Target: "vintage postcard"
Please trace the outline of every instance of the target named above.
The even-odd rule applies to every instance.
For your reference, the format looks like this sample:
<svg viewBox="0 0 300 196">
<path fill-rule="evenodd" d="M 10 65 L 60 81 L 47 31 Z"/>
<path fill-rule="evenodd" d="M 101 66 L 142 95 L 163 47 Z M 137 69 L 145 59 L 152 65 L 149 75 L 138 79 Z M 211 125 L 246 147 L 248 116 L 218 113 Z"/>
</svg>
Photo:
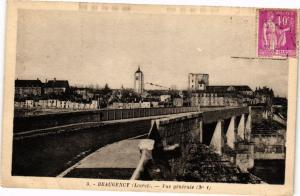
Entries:
<svg viewBox="0 0 300 196">
<path fill-rule="evenodd" d="M 289 9 L 154 5 L 145 5 L 14 1 L 8 1 L 6 39 L 5 87 L 2 152 L 1 179 L 2 186 L 9 187 L 78 189 L 125 191 L 210 193 L 261 195 L 289 195 L 293 193 L 298 54 L 299 10 Z"/>
</svg>

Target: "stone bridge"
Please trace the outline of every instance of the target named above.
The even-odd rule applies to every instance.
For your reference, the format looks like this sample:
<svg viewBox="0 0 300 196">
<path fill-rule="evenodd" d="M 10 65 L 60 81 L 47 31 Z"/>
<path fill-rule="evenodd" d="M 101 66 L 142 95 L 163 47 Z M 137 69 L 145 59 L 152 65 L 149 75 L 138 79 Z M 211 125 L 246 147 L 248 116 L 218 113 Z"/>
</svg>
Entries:
<svg viewBox="0 0 300 196">
<path fill-rule="evenodd" d="M 178 175 L 184 167 L 181 161 L 185 159 L 194 151 L 195 147 L 201 145 L 206 146 L 221 158 L 220 162 L 231 165 L 227 167 L 235 166 L 240 169 L 241 173 L 247 173 L 247 170 L 253 167 L 254 163 L 254 145 L 250 142 L 251 124 L 250 107 L 233 107 L 231 108 L 202 109 L 200 111 L 162 116 L 151 121 L 151 128 L 145 139 L 136 138 L 120 141 L 100 149 L 81 161 L 76 165 L 62 173 L 60 177 L 85 177 L 102 178 L 141 179 L 145 179 L 144 171 L 150 168 L 149 162 L 154 162 L 166 169 L 169 174 L 162 179 L 167 180 L 172 180 L 174 176 Z M 207 162 L 209 166 L 211 162 Z M 115 175 L 113 171 L 117 171 Z"/>
<path fill-rule="evenodd" d="M 235 165 L 245 172 L 254 166 L 254 147 L 252 143 L 250 143 L 251 121 L 250 108 L 246 107 L 238 107 L 236 108 L 227 108 L 177 115 L 159 119 L 153 120 L 152 121 L 151 129 L 148 135 L 148 139 L 141 142 L 140 146 L 142 153 L 142 158 L 131 179 L 139 179 L 145 166 L 149 160 L 156 161 L 164 158 L 175 152 L 181 157 L 187 156 L 194 147 L 194 145 L 204 144 L 225 159 Z M 176 165 L 170 165 L 171 168 L 174 167 L 180 168 L 180 162 Z M 178 170 L 175 169 L 173 175 L 178 175 Z M 177 159 L 171 158 L 171 162 Z"/>
</svg>

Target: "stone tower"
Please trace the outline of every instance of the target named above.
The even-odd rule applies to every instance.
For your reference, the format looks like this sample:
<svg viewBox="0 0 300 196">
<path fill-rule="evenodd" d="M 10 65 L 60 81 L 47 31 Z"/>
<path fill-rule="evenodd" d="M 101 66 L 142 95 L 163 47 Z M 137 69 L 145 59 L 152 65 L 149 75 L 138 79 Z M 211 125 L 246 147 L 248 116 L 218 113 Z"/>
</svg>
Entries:
<svg viewBox="0 0 300 196">
<path fill-rule="evenodd" d="M 138 67 L 138 69 L 134 74 L 134 91 L 139 94 L 142 94 L 144 89 L 144 77 L 143 73 L 140 69 L 140 67 Z"/>
<path fill-rule="evenodd" d="M 204 90 L 207 88 L 205 87 L 209 85 L 209 76 L 208 74 L 198 73 L 189 73 L 188 78 L 188 89 L 191 90 Z"/>
</svg>

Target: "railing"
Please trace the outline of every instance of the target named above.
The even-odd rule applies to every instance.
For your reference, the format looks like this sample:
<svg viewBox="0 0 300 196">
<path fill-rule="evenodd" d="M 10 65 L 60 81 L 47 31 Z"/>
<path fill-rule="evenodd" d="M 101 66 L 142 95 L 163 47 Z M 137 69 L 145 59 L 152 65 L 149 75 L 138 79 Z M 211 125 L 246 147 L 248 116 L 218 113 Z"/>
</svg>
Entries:
<svg viewBox="0 0 300 196">
<path fill-rule="evenodd" d="M 48 114 L 38 115 L 35 116 L 17 117 L 14 118 L 14 132 L 20 132 L 53 127 L 58 126 L 74 124 L 86 122 L 98 122 L 116 120 L 128 119 L 145 117 L 156 116 L 181 113 L 195 112 L 199 111 L 199 107 L 174 107 L 172 108 L 147 108 L 125 109 L 112 109 L 83 111 Z"/>
<path fill-rule="evenodd" d="M 139 118 L 143 117 L 156 116 L 181 113 L 195 112 L 199 111 L 198 107 L 176 107 L 174 108 L 145 108 L 125 109 L 101 110 L 100 113 L 100 121 L 115 120 L 127 119 L 134 118 Z"/>
</svg>

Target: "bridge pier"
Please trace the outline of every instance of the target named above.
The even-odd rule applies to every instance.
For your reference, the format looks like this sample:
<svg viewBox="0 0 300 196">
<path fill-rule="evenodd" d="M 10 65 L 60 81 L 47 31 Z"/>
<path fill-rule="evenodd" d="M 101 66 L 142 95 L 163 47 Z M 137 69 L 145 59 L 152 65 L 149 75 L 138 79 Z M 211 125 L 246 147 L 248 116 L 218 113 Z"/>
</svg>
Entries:
<svg viewBox="0 0 300 196">
<path fill-rule="evenodd" d="M 247 116 L 245 128 L 245 138 L 249 143 L 250 141 L 251 133 L 252 129 L 251 124 L 252 119 L 251 118 L 251 114 L 248 114 Z"/>
<path fill-rule="evenodd" d="M 227 140 L 227 144 L 231 149 L 235 149 L 236 136 L 236 132 L 235 125 L 236 117 L 234 116 L 232 116 L 230 120 L 230 121 L 227 131 L 226 136 Z"/>
<path fill-rule="evenodd" d="M 199 139 L 200 143 L 203 143 L 203 120 L 200 120 L 199 125 Z"/>
<path fill-rule="evenodd" d="M 223 120 L 218 120 L 218 121 L 215 128 L 210 144 L 210 147 L 218 154 L 222 155 L 222 148 L 224 145 L 223 134 L 224 134 L 223 130 L 223 126 L 224 122 Z"/>
<path fill-rule="evenodd" d="M 238 125 L 237 135 L 238 135 L 240 140 L 244 140 L 245 138 L 245 114 L 242 114 Z"/>
</svg>

